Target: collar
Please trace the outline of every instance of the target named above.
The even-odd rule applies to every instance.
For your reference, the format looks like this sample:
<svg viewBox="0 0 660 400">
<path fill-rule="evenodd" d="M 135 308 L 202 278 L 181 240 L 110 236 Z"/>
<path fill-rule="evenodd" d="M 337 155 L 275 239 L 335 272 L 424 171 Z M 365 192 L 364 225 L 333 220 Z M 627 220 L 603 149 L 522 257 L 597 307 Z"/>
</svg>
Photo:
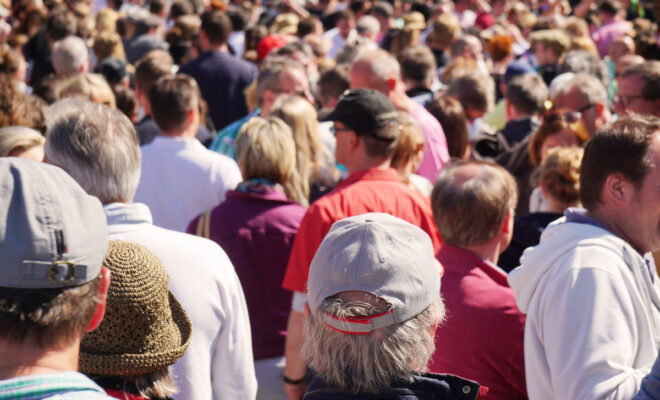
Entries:
<svg viewBox="0 0 660 400">
<path fill-rule="evenodd" d="M 577 207 L 570 207 L 563 212 L 567 222 L 580 223 L 592 225 L 600 228 L 606 230 L 601 223 L 597 220 L 587 215 L 587 210 L 583 208 Z"/>
<path fill-rule="evenodd" d="M 154 138 L 150 145 L 155 145 L 159 147 L 176 148 L 181 148 L 189 146 L 199 146 L 203 147 L 199 141 L 195 138 L 186 138 L 169 136 L 159 135 Z"/>
<path fill-rule="evenodd" d="M 351 174 L 344 180 L 337 185 L 337 187 L 341 187 L 349 185 L 354 183 L 358 181 L 377 180 L 386 181 L 396 181 L 401 182 L 397 173 L 393 168 L 382 169 L 380 168 L 369 168 L 369 169 L 358 171 Z"/>
<path fill-rule="evenodd" d="M 100 397 L 91 395 L 95 392 L 98 396 L 106 394 L 100 387 L 84 375 L 78 372 L 71 371 L 51 374 L 37 374 L 13 378 L 5 380 L 0 380 L 0 399 L 33 398 L 50 398 L 51 396 L 64 395 L 68 392 L 85 392 L 90 395 L 85 398 L 95 399 Z"/>
<path fill-rule="evenodd" d="M 137 224 L 153 224 L 152 216 L 150 210 L 145 204 L 139 203 L 131 203 L 131 204 L 115 202 L 115 203 L 106 204 L 103 208 L 106 215 L 107 223 L 109 228 L 116 225 Z"/>
<path fill-rule="evenodd" d="M 478 268 L 494 279 L 506 283 L 507 273 L 503 271 L 500 267 L 493 263 L 466 249 L 454 246 L 444 242 L 441 248 L 437 255 L 438 260 L 443 264 L 445 271 L 455 270 L 466 274 L 470 269 Z"/>
</svg>

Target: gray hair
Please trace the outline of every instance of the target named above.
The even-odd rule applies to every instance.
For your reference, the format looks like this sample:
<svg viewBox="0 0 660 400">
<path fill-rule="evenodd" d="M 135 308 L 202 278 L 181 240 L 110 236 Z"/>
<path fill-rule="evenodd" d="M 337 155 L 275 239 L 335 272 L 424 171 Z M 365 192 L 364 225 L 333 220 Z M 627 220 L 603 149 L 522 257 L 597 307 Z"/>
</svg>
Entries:
<svg viewBox="0 0 660 400">
<path fill-rule="evenodd" d="M 284 72 L 291 69 L 299 69 L 306 75 L 303 65 L 298 62 L 286 57 L 279 55 L 275 55 L 267 57 L 261 67 L 257 80 L 257 95 L 260 104 L 263 99 L 263 95 L 266 90 L 276 91 L 279 90 L 279 81 Z"/>
<path fill-rule="evenodd" d="M 364 15 L 357 21 L 356 27 L 357 33 L 374 33 L 380 31 L 380 24 L 378 19 L 373 16 L 369 15 Z"/>
<path fill-rule="evenodd" d="M 54 104 L 47 111 L 47 123 L 48 129 L 45 150 L 47 162 L 62 168 L 77 181 L 86 192 L 97 197 L 104 204 L 115 202 L 131 202 L 134 196 L 140 179 L 141 163 L 141 155 L 136 131 L 129 119 L 120 111 L 111 109 L 104 105 L 72 99 L 65 99 Z"/>
<path fill-rule="evenodd" d="M 583 50 L 572 50 L 567 53 L 558 73 L 572 72 L 576 74 L 582 73 L 586 73 L 594 76 L 603 83 L 606 88 L 609 84 L 609 72 L 605 63 L 596 55 L 590 52 Z"/>
<path fill-rule="evenodd" d="M 52 54 L 52 63 L 57 75 L 68 76 L 74 75 L 81 72 L 81 68 L 84 64 L 89 63 L 89 50 L 83 39 L 76 36 L 67 36 L 67 37 L 58 41 L 53 45 Z"/>
<path fill-rule="evenodd" d="M 341 318 L 376 315 L 387 310 L 390 305 L 382 299 L 369 293 L 363 292 L 348 291 L 330 297 L 324 300 L 317 310 L 313 312 L 305 323 L 305 340 L 302 353 L 309 359 L 311 366 L 325 382 L 351 392 L 376 392 L 388 387 L 395 381 L 410 381 L 412 375 L 421 371 L 425 371 L 428 361 L 435 349 L 432 327 L 444 319 L 445 307 L 439 295 L 436 301 L 423 311 L 409 320 L 376 330 L 367 335 L 344 334 L 328 327 L 322 321 L 320 316 L 323 312 Z M 356 301 L 357 296 L 363 301 Z"/>
<path fill-rule="evenodd" d="M 560 85 L 552 92 L 553 96 L 551 100 L 554 102 L 559 96 L 565 96 L 575 88 L 578 89 L 586 101 L 590 104 L 608 104 L 607 92 L 601 81 L 597 78 L 586 73 L 577 73 L 574 77 Z"/>
<path fill-rule="evenodd" d="M 42 134 L 35 130 L 27 127 L 19 126 L 11 126 L 0 129 L 0 157 L 5 157 L 10 155 L 14 150 L 21 149 L 29 149 L 36 146 L 43 146 L 45 140 Z"/>
</svg>

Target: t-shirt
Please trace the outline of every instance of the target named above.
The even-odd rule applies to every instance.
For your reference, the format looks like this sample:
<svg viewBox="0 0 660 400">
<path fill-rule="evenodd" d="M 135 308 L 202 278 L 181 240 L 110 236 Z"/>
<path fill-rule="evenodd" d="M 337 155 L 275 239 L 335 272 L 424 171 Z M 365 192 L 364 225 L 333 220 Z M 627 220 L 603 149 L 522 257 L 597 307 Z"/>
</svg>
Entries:
<svg viewBox="0 0 660 400">
<path fill-rule="evenodd" d="M 436 118 L 432 115 L 421 105 L 415 103 L 414 107 L 409 111 L 410 115 L 418 122 L 424 134 L 425 142 L 423 153 L 423 157 L 417 173 L 434 183 L 439 172 L 445 164 L 449 162 L 450 158 L 448 151 L 446 138 L 442 127 Z"/>
<path fill-rule="evenodd" d="M 283 284 L 284 289 L 305 293 L 310 264 L 321 242 L 335 221 L 348 217 L 371 212 L 384 212 L 403 219 L 421 228 L 430 236 L 436 251 L 440 248 L 441 240 L 433 219 L 429 200 L 400 181 L 395 169 L 384 169 L 372 168 L 351 174 L 331 192 L 318 200 L 309 208 L 303 219 L 290 256 Z"/>
</svg>

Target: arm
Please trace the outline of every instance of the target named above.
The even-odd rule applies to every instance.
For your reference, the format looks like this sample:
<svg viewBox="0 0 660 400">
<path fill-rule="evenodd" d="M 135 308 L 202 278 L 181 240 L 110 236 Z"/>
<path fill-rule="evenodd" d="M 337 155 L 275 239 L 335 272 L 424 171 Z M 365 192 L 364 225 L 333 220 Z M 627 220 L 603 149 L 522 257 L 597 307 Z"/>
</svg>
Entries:
<svg viewBox="0 0 660 400">
<path fill-rule="evenodd" d="M 654 364 L 650 373 L 643 379 L 640 390 L 634 398 L 633 400 L 655 400 L 660 399 L 660 353 Z"/>
<path fill-rule="evenodd" d="M 639 355 L 640 329 L 640 320 L 647 317 L 634 306 L 634 293 L 630 293 L 624 281 L 627 277 L 602 268 L 583 267 L 579 269 L 571 269 L 556 277 L 544 293 L 536 329 L 544 348 L 555 398 L 568 399 L 630 399 L 638 390 L 643 376 L 648 372 L 647 368 L 635 369 L 634 364 Z M 528 372 L 535 365 L 527 365 Z M 531 339 L 528 334 L 524 340 Z"/>
<path fill-rule="evenodd" d="M 302 345 L 304 340 L 303 336 L 304 314 L 293 309 L 290 312 L 287 328 L 287 333 L 285 345 L 285 354 L 286 364 L 283 375 L 292 380 L 299 380 L 306 376 L 307 364 L 301 353 Z M 295 385 L 284 383 L 285 390 L 289 400 L 297 400 L 301 399 L 305 392 L 307 387 L 307 382 Z"/>
</svg>

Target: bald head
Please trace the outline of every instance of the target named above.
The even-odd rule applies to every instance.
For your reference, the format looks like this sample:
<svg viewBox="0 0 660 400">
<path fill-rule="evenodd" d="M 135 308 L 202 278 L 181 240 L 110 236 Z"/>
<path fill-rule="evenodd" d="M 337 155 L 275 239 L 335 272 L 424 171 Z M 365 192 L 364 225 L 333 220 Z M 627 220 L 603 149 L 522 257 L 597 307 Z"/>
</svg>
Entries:
<svg viewBox="0 0 660 400">
<path fill-rule="evenodd" d="M 626 55 L 631 55 L 635 54 L 635 42 L 631 37 L 624 35 L 614 39 L 610 42 L 608 50 L 608 54 L 611 59 L 614 63 L 618 62 L 620 58 Z"/>
<path fill-rule="evenodd" d="M 381 49 L 365 51 L 358 56 L 351 67 L 350 78 L 350 85 L 351 89 L 370 88 L 381 92 L 387 95 L 401 80 L 401 73 L 399 63 L 392 55 Z"/>
</svg>

